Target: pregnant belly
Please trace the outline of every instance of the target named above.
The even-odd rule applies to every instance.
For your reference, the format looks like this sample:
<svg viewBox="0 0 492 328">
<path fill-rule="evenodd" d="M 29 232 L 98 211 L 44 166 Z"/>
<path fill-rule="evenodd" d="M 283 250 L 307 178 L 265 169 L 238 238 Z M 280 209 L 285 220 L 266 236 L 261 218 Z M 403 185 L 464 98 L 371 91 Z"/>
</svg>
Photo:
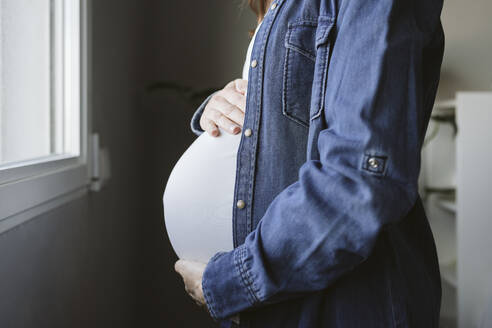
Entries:
<svg viewBox="0 0 492 328">
<path fill-rule="evenodd" d="M 233 249 L 232 226 L 232 217 L 237 153 L 241 135 L 232 135 L 222 132 L 220 136 L 215 138 L 205 133 L 199 136 L 185 152 L 174 167 L 166 185 L 163 199 L 165 222 L 166 229 L 171 243 L 179 258 L 206 263 L 217 251 L 228 251 Z"/>
</svg>

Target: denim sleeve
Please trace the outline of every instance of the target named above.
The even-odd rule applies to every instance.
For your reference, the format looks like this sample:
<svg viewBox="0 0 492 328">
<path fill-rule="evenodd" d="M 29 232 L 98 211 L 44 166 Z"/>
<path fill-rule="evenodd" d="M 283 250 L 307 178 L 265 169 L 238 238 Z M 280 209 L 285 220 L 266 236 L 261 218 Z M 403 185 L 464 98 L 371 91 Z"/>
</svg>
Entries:
<svg viewBox="0 0 492 328">
<path fill-rule="evenodd" d="M 201 115 L 202 115 L 205 108 L 211 98 L 215 93 L 213 93 L 209 96 L 208 96 L 196 110 L 193 115 L 190 122 L 190 126 L 193 133 L 199 136 L 205 131 L 201 128 L 200 123 Z"/>
<path fill-rule="evenodd" d="M 420 151 L 425 119 L 424 108 L 428 108 L 435 96 L 427 86 L 426 74 L 429 70 L 423 57 L 429 55 L 442 58 L 442 37 L 439 17 L 441 1 L 380 0 L 340 1 L 330 62 L 327 70 L 326 91 L 322 99 L 324 113 L 312 119 L 324 120 L 320 133 L 310 133 L 320 158 L 306 161 L 299 170 L 299 179 L 280 193 L 272 202 L 257 226 L 246 238 L 244 243 L 230 252 L 221 252 L 207 264 L 202 280 L 205 299 L 213 318 L 225 318 L 245 310 L 305 295 L 328 287 L 368 258 L 381 231 L 386 225 L 400 221 L 413 206 L 418 196 L 417 181 L 420 168 Z"/>
</svg>

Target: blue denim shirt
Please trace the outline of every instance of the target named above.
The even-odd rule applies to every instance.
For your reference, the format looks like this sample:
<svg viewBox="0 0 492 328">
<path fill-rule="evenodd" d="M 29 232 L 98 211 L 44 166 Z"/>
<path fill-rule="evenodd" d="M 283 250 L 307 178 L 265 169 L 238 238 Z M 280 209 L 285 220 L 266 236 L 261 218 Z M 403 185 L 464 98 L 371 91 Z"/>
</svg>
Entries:
<svg viewBox="0 0 492 328">
<path fill-rule="evenodd" d="M 207 306 L 212 316 L 226 326 L 227 318 L 240 313 L 242 327 L 438 327 L 441 287 L 435 246 L 418 191 L 421 147 L 435 98 L 443 52 L 444 37 L 440 21 L 441 0 L 274 0 L 256 36 L 252 54 L 244 128 L 253 130 L 251 137 L 242 136 L 238 152 L 234 204 L 241 199 L 247 206 L 233 209 L 233 229 L 234 251 L 217 253 L 206 266 L 202 283 Z M 199 119 L 205 103 L 196 111 L 191 123 L 194 132 L 200 135 Z"/>
</svg>

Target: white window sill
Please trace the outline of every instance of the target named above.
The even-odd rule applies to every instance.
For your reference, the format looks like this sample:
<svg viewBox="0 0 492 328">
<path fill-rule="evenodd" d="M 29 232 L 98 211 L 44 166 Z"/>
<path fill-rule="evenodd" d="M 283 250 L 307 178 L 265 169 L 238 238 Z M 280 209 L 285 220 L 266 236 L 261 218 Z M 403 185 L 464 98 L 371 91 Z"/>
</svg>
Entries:
<svg viewBox="0 0 492 328">
<path fill-rule="evenodd" d="M 88 189 L 88 177 L 87 166 L 83 164 L 77 164 L 62 169 L 0 185 L 0 234 L 16 226 L 37 216 L 76 198 L 86 193 Z"/>
</svg>

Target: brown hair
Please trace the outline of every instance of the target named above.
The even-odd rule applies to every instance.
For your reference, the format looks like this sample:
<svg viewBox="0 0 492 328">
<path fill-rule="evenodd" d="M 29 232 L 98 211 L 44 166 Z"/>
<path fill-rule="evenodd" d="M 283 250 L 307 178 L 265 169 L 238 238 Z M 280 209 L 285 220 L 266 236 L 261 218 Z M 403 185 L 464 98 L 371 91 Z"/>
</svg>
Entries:
<svg viewBox="0 0 492 328">
<path fill-rule="evenodd" d="M 263 18 L 267 10 L 267 7 L 271 1 L 272 0 L 248 0 L 248 3 L 250 7 L 256 15 L 258 19 L 259 23 Z"/>
</svg>

